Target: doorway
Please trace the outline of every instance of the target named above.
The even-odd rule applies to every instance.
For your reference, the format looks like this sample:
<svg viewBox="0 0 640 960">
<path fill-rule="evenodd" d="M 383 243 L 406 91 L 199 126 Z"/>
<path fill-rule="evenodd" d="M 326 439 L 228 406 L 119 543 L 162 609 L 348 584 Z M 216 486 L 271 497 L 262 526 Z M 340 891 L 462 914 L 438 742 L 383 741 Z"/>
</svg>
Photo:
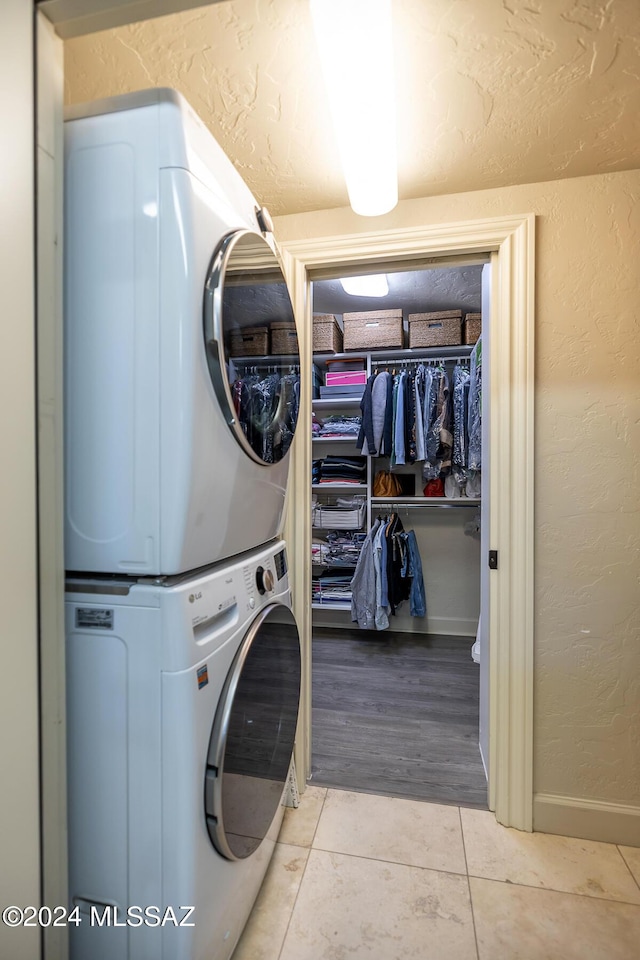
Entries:
<svg viewBox="0 0 640 960">
<path fill-rule="evenodd" d="M 488 480 L 479 464 L 489 436 L 475 420 L 469 457 L 469 395 L 476 411 L 483 369 L 479 317 L 484 299 L 488 326 L 488 256 L 437 263 L 390 263 L 373 267 L 383 289 L 375 296 L 347 294 L 348 281 L 313 276 L 311 288 L 315 329 L 313 340 L 312 581 L 312 700 L 310 784 L 487 808 L 487 781 L 479 749 L 480 673 L 477 636 L 481 605 L 488 617 L 488 596 L 481 599 L 480 484 L 488 498 Z M 361 432 L 361 398 L 376 396 L 377 420 L 387 407 L 389 431 L 371 452 Z M 374 540 L 378 554 L 389 558 L 389 571 L 378 563 L 372 578 L 391 603 L 377 603 L 375 619 L 369 616 L 370 559 Z M 414 578 L 401 567 L 410 542 L 418 557 Z M 390 415 L 401 394 L 410 401 L 401 425 Z M 386 477 L 402 487 L 395 493 L 380 488 Z M 357 282 L 372 281 L 369 270 Z M 328 352 L 327 323 L 333 334 Z"/>
<path fill-rule="evenodd" d="M 525 830 L 532 830 L 533 544 L 533 332 L 534 216 L 525 216 L 347 235 L 285 241 L 282 245 L 300 327 L 302 356 L 308 356 L 307 379 L 303 378 L 301 417 L 311 420 L 311 279 L 322 271 L 342 275 L 346 265 L 361 273 L 388 261 L 410 261 L 491 254 L 491 328 L 489 366 L 491 404 L 489 429 L 492 440 L 490 456 L 491 476 L 489 542 L 498 553 L 498 566 L 489 577 L 490 622 L 483 624 L 489 650 L 487 751 L 490 758 L 488 804 L 500 823 Z M 312 456 L 311 440 L 299 437 L 290 483 L 286 536 L 299 559 L 293 571 L 294 603 L 303 643 L 303 680 L 302 711 L 296 749 L 296 769 L 301 788 L 311 772 L 311 611 L 308 599 L 311 587 L 309 514 L 311 509 L 310 477 Z"/>
</svg>

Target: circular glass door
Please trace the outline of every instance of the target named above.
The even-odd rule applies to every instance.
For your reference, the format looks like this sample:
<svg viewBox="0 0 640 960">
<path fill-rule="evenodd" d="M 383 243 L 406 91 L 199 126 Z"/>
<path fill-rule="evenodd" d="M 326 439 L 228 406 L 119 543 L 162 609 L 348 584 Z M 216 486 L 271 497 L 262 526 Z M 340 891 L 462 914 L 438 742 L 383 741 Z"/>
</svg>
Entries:
<svg viewBox="0 0 640 960">
<path fill-rule="evenodd" d="M 204 299 L 204 333 L 208 367 L 215 393 L 224 415 L 237 440 L 249 456 L 261 463 L 275 464 L 287 454 L 295 432 L 299 408 L 300 360 L 293 308 L 280 262 L 269 243 L 261 235 L 247 231 L 238 231 L 224 238 L 212 259 L 207 276 Z"/>
<path fill-rule="evenodd" d="M 272 604 L 264 609 L 253 622 L 234 660 L 217 709 L 209 745 L 205 784 L 205 816 L 210 839 L 218 851 L 230 860 L 243 859 L 254 852 L 268 833 L 282 799 L 292 757 L 299 706 L 301 667 L 299 636 L 293 613 L 281 604 Z"/>
</svg>

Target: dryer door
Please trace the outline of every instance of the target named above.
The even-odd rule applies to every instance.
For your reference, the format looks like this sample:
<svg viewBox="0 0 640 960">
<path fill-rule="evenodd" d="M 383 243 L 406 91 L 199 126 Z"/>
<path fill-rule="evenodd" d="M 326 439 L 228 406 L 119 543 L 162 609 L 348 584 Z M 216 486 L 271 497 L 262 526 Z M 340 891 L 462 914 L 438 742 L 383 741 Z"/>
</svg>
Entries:
<svg viewBox="0 0 640 960">
<path fill-rule="evenodd" d="M 208 270 L 204 299 L 204 330 L 208 367 L 214 391 L 225 418 L 236 438 L 247 454 L 260 463 L 271 464 L 280 461 L 288 452 L 298 420 L 300 361 L 293 308 L 280 262 L 271 246 L 261 235 L 248 231 L 237 231 L 225 237 L 213 257 Z"/>
<path fill-rule="evenodd" d="M 301 676 L 300 642 L 295 619 L 288 607 L 275 603 L 262 610 L 253 622 L 233 662 L 216 713 L 208 750 L 205 786 L 205 814 L 209 835 L 217 850 L 228 859 L 237 860 L 250 856 L 258 847 L 267 834 L 280 805 L 291 762 L 298 714 Z"/>
</svg>

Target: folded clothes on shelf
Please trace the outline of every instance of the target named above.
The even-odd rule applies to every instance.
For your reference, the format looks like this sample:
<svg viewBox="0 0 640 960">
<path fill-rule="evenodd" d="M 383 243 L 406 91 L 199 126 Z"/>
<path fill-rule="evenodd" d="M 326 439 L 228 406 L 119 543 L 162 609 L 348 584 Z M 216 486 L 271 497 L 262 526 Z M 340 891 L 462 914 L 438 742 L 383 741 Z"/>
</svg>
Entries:
<svg viewBox="0 0 640 960">
<path fill-rule="evenodd" d="M 350 568 L 355 569 L 366 534 L 362 532 L 353 532 L 345 530 L 332 530 L 327 532 L 325 539 L 315 538 L 312 543 L 312 563 L 333 568 Z"/>
<path fill-rule="evenodd" d="M 312 473 L 313 482 L 327 483 L 332 482 L 366 484 L 366 475 L 367 471 L 366 458 L 361 456 L 350 457 L 328 456 L 322 460 L 313 462 L 318 465 L 318 471 Z"/>
<path fill-rule="evenodd" d="M 361 417 L 351 417 L 335 414 L 325 418 L 317 436 L 327 439 L 332 438 L 337 439 L 347 437 L 357 439 L 360 430 L 361 422 Z"/>
</svg>

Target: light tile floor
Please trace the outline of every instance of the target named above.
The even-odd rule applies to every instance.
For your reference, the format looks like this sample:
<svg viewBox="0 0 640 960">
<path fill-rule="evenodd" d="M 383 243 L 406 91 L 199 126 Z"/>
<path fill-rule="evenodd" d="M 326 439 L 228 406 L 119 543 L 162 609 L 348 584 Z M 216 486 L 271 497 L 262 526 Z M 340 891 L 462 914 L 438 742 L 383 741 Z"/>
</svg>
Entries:
<svg viewBox="0 0 640 960">
<path fill-rule="evenodd" d="M 308 786 L 297 810 L 287 810 L 272 863 L 233 960 L 456 960 L 640 960 L 640 849 L 503 828 L 485 811 Z"/>
</svg>

